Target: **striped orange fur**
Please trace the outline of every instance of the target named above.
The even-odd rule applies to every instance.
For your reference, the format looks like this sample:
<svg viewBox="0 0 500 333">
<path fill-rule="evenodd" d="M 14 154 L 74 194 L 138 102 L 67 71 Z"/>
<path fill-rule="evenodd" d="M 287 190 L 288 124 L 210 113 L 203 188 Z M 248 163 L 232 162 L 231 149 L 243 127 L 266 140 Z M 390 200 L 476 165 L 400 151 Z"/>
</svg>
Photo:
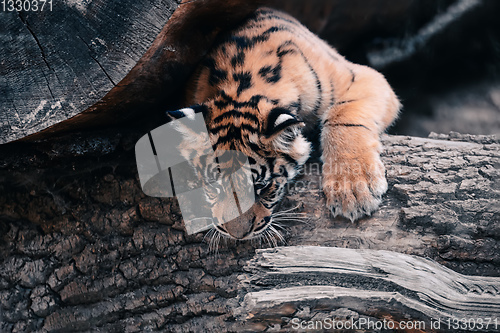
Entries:
<svg viewBox="0 0 500 333">
<path fill-rule="evenodd" d="M 281 12 L 267 8 L 261 8 L 233 31 L 222 35 L 196 71 L 189 83 L 185 101 L 187 105 L 197 105 L 203 111 L 212 142 L 216 149 L 240 150 L 248 156 L 252 167 L 258 200 L 248 212 L 239 218 L 217 227 L 219 232 L 236 239 L 248 239 L 268 232 L 272 228 L 273 212 L 284 194 L 284 190 L 310 156 L 313 142 L 318 141 L 323 167 L 323 190 L 334 215 L 341 215 L 353 220 L 372 213 L 378 206 L 387 187 L 384 167 L 379 156 L 381 147 L 379 136 L 396 118 L 400 107 L 398 99 L 383 76 L 371 68 L 351 63 L 293 18 Z"/>
</svg>

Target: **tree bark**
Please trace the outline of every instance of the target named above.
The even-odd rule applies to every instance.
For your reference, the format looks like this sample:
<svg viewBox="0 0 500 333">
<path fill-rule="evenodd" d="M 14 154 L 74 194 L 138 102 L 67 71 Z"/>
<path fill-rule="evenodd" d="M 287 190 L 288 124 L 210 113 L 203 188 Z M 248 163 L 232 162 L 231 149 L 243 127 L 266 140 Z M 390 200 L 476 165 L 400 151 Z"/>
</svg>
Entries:
<svg viewBox="0 0 500 333">
<path fill-rule="evenodd" d="M 0 332 L 59 332 L 76 331 L 137 332 L 141 331 L 194 332 L 206 331 L 235 332 L 245 327 L 249 330 L 288 329 L 293 318 L 304 320 L 329 316 L 333 318 L 420 319 L 429 322 L 443 303 L 450 306 L 452 314 L 476 314 L 482 302 L 489 302 L 492 316 L 498 314 L 498 279 L 500 275 L 499 170 L 500 145 L 497 138 L 489 136 L 437 135 L 427 138 L 385 136 L 383 158 L 387 171 L 389 190 L 380 209 L 372 216 L 353 223 L 330 216 L 319 188 L 315 188 L 321 177 L 310 163 L 307 173 L 295 183 L 279 209 L 284 210 L 299 206 L 294 212 L 307 214 L 308 220 L 283 222 L 284 248 L 273 249 L 267 241 L 221 241 L 216 252 L 209 251 L 211 236 L 205 234 L 185 235 L 177 203 L 174 199 L 149 198 L 142 193 L 138 181 L 133 149 L 136 140 L 143 132 L 77 134 L 35 144 L 16 143 L 0 146 Z M 468 291 L 437 300 L 427 283 L 429 276 L 435 277 L 437 285 L 449 287 L 461 282 Z M 404 278 L 398 263 L 410 264 L 421 279 Z M 306 246 L 318 246 L 317 253 L 326 259 L 308 269 L 303 263 L 318 260 Z M 345 249 L 352 249 L 352 258 L 365 258 L 365 264 L 345 256 Z M 277 297 L 270 304 L 262 297 L 268 292 Z M 412 305 L 421 302 L 431 313 Z M 284 258 L 288 264 L 278 264 L 275 258 Z M 355 290 L 370 290 L 364 297 Z M 303 285 L 312 287 L 305 296 Z M 341 260 L 351 259 L 339 267 Z M 425 265 L 427 272 L 418 271 Z"/>
</svg>

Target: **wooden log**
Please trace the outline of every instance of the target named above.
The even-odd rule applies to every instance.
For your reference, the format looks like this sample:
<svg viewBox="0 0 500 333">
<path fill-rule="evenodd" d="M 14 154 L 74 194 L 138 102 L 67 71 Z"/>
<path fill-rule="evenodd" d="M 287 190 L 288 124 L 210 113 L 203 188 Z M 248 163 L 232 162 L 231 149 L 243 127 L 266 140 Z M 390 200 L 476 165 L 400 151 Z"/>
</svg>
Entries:
<svg viewBox="0 0 500 333">
<path fill-rule="evenodd" d="M 0 14 L 0 24 L 2 28 L 2 42 L 0 48 L 0 143 L 5 143 L 35 133 L 61 121 L 72 117 L 92 106 L 120 83 L 149 48 L 178 5 L 175 0 L 145 1 L 136 1 L 128 2 L 111 0 L 95 2 L 78 0 L 67 2 L 47 1 L 44 7 L 30 7 L 30 10 L 7 10 L 12 6 L 6 5 L 7 11 Z"/>
<path fill-rule="evenodd" d="M 364 318 L 372 320 L 437 320 L 436 315 L 472 315 L 479 311 L 498 317 L 498 280 L 500 276 L 499 141 L 493 136 L 434 135 L 430 138 L 385 136 L 383 158 L 387 171 L 389 190 L 379 211 L 355 223 L 329 215 L 320 190 L 311 186 L 321 178 L 311 168 L 290 190 L 280 209 L 284 210 L 301 205 L 294 212 L 298 221 L 281 221 L 287 247 L 255 252 L 255 248 L 272 248 L 272 241 L 220 242 L 216 252 L 208 250 L 211 236 L 205 234 L 185 235 L 177 203 L 172 199 L 148 198 L 141 192 L 137 177 L 133 145 L 143 133 L 122 131 L 73 135 L 36 144 L 16 143 L 0 146 L 0 326 L 0 331 L 92 332 L 97 331 L 239 332 L 245 324 L 249 330 L 286 330 L 292 319 L 308 320 L 326 318 Z M 266 308 L 265 294 L 275 294 L 275 307 Z M 307 246 L 314 246 L 321 261 L 314 264 Z M 304 285 L 317 286 L 304 295 Z M 315 301 L 313 292 L 324 295 Z M 311 262 L 311 267 L 304 267 L 303 262 Z M 309 219 L 300 219 L 304 212 Z"/>
</svg>

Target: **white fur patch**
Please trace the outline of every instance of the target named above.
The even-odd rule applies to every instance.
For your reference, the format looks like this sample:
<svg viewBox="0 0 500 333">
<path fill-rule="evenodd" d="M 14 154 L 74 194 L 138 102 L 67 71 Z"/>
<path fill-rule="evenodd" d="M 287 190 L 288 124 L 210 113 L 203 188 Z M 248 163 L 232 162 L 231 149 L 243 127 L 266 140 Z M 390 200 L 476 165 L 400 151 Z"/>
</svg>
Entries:
<svg viewBox="0 0 500 333">
<path fill-rule="evenodd" d="M 295 142 L 298 136 L 301 136 L 301 129 L 296 126 L 291 126 L 287 130 L 283 131 L 273 140 L 273 144 L 275 149 L 283 152 L 289 153 L 292 151 L 296 151 L 294 147 L 296 143 Z"/>
<path fill-rule="evenodd" d="M 287 114 L 284 113 L 279 116 L 278 117 L 275 122 L 274 124 L 274 128 L 275 127 L 286 121 L 295 118 L 291 115 Z"/>
<path fill-rule="evenodd" d="M 301 135 L 299 135 L 294 142 L 293 147 L 294 147 L 294 151 L 297 155 L 301 156 L 297 161 L 300 165 L 304 164 L 308 159 L 310 154 L 311 148 L 311 144 Z"/>
<path fill-rule="evenodd" d="M 183 108 L 178 111 L 185 113 L 183 114 L 190 119 L 194 120 L 195 118 L 195 111 L 191 108 Z"/>
</svg>

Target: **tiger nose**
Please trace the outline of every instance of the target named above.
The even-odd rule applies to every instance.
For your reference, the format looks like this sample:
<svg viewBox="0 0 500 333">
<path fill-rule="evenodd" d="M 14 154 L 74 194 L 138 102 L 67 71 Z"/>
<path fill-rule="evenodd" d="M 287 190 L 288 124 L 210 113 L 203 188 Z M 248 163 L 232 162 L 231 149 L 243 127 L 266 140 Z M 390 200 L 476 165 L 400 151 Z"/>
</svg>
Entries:
<svg viewBox="0 0 500 333">
<path fill-rule="evenodd" d="M 236 239 L 242 239 L 246 237 L 252 231 L 253 221 L 255 220 L 255 216 L 250 222 L 247 216 L 243 215 L 233 220 L 223 224 L 225 229 L 230 235 Z"/>
</svg>

